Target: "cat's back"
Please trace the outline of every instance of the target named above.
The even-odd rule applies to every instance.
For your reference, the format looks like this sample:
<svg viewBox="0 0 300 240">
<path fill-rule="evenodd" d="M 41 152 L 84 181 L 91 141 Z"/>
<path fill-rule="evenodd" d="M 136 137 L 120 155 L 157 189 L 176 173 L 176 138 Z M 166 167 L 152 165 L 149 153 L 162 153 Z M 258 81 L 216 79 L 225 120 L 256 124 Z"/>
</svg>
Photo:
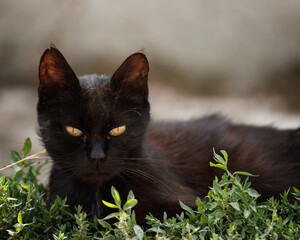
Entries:
<svg viewBox="0 0 300 240">
<path fill-rule="evenodd" d="M 193 119 L 186 121 L 163 122 L 157 121 L 151 122 L 149 127 L 147 136 L 156 147 L 164 152 L 173 147 L 176 149 L 171 149 L 171 153 L 175 150 L 182 151 L 186 149 L 190 152 L 199 152 L 200 150 L 209 149 L 211 157 L 213 148 L 226 150 L 234 154 L 239 149 L 241 159 L 246 152 L 251 150 L 254 155 L 273 150 L 293 150 L 300 161 L 300 128 L 292 130 L 281 130 L 268 126 L 256 126 L 232 123 L 222 116 L 218 114 L 214 114 L 200 118 Z"/>
<path fill-rule="evenodd" d="M 216 175 L 220 176 L 223 172 L 215 168 L 209 167 L 209 162 L 213 160 L 213 147 L 217 151 L 222 150 L 226 150 L 229 156 L 229 169 L 232 171 L 240 170 L 249 172 L 261 176 L 252 180 L 253 184 L 261 193 L 265 193 L 265 196 L 271 196 L 270 193 L 275 194 L 282 191 L 290 186 L 298 186 L 300 182 L 300 129 L 294 130 L 280 130 L 270 127 L 258 127 L 231 123 L 219 115 L 212 115 L 202 118 L 180 122 L 154 122 L 150 124 L 147 137 L 150 141 L 160 153 L 164 163 L 169 170 L 176 175 L 181 183 L 192 188 L 201 193 L 205 191 Z"/>
</svg>

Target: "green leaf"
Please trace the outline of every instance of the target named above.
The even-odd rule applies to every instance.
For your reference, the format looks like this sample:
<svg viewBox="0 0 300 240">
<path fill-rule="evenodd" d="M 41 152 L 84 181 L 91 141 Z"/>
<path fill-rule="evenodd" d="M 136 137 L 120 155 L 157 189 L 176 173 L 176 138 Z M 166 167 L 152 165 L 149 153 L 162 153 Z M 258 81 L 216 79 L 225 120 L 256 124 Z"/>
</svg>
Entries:
<svg viewBox="0 0 300 240">
<path fill-rule="evenodd" d="M 241 175 L 253 177 L 257 177 L 260 175 L 254 175 L 247 172 L 239 171 L 237 171 L 232 174 L 234 175 Z"/>
<path fill-rule="evenodd" d="M 221 188 L 220 183 L 216 182 L 218 181 L 213 181 L 213 189 L 217 195 L 218 198 L 222 199 L 223 197 L 222 191 Z"/>
<path fill-rule="evenodd" d="M 200 227 L 198 227 L 194 229 L 191 234 L 193 235 L 200 230 Z"/>
<path fill-rule="evenodd" d="M 232 202 L 234 203 L 229 203 L 235 210 L 240 211 L 240 208 L 238 203 L 236 202 Z"/>
<path fill-rule="evenodd" d="M 4 176 L 3 175 L 0 179 L 0 185 L 4 185 L 6 181 L 6 177 Z"/>
<path fill-rule="evenodd" d="M 216 202 L 208 202 L 206 205 L 206 206 L 208 210 L 212 210 L 217 207 L 218 203 Z"/>
<path fill-rule="evenodd" d="M 114 204 L 108 202 L 104 200 L 102 200 L 102 203 L 106 206 L 110 208 L 118 208 L 116 209 L 120 208 Z"/>
<path fill-rule="evenodd" d="M 10 234 L 9 235 L 13 236 L 17 233 L 16 232 L 11 230 L 8 230 L 6 231 Z"/>
<path fill-rule="evenodd" d="M 23 157 L 25 157 L 31 150 L 32 144 L 30 138 L 26 138 L 22 149 Z"/>
<path fill-rule="evenodd" d="M 224 165 L 220 164 L 215 164 L 211 162 L 209 163 L 211 167 L 214 167 L 219 168 L 225 171 L 227 171 L 227 169 Z"/>
<path fill-rule="evenodd" d="M 113 185 L 111 188 L 111 193 L 116 205 L 119 207 L 121 206 L 121 201 L 119 193 L 115 188 Z"/>
<path fill-rule="evenodd" d="M 213 155 L 215 156 L 213 156 L 216 162 L 221 163 L 221 164 L 226 166 L 226 164 L 223 158 L 215 152 L 215 150 L 213 147 Z"/>
<path fill-rule="evenodd" d="M 278 220 L 278 216 L 276 210 L 274 210 L 272 214 L 272 220 L 273 222 Z"/>
<path fill-rule="evenodd" d="M 110 230 L 112 230 L 112 226 L 110 224 L 103 220 L 98 220 L 98 221 L 101 226 Z"/>
<path fill-rule="evenodd" d="M 15 174 L 14 179 L 17 183 L 19 183 L 23 177 L 23 172 L 24 171 L 20 170 Z"/>
<path fill-rule="evenodd" d="M 221 154 L 222 153 L 225 160 L 226 165 L 227 167 L 228 159 L 228 155 L 226 151 L 224 150 L 220 150 Z"/>
<path fill-rule="evenodd" d="M 22 219 L 21 212 L 19 212 L 18 217 L 17 219 L 18 223 L 22 225 Z"/>
<path fill-rule="evenodd" d="M 181 208 L 185 210 L 193 216 L 195 216 L 195 214 L 193 210 L 191 209 L 193 208 L 191 208 L 183 203 L 183 202 L 179 200 L 179 205 L 180 203 Z"/>
<path fill-rule="evenodd" d="M 24 189 L 29 191 L 30 190 L 30 186 L 28 185 L 27 185 L 20 183 L 21 187 Z"/>
<path fill-rule="evenodd" d="M 18 223 L 14 224 L 14 226 L 17 232 L 19 232 L 23 229 L 23 225 Z"/>
<path fill-rule="evenodd" d="M 255 190 L 250 188 L 244 191 L 247 193 L 249 193 L 247 194 L 254 198 L 258 197 L 259 196 L 261 195 Z"/>
<path fill-rule="evenodd" d="M 16 165 L 14 165 L 13 168 L 15 172 L 17 172 L 21 170 L 22 168 L 20 166 Z"/>
<path fill-rule="evenodd" d="M 139 240 L 142 240 L 144 236 L 144 232 L 140 226 L 139 225 L 135 225 L 133 228 L 135 233 Z"/>
<path fill-rule="evenodd" d="M 119 217 L 121 213 L 119 212 L 116 212 L 112 213 L 108 215 L 104 218 L 101 220 L 107 220 L 113 218 Z"/>
<path fill-rule="evenodd" d="M 134 194 L 132 190 L 130 190 L 127 197 L 127 201 L 130 200 L 135 199 L 135 198 Z"/>
<path fill-rule="evenodd" d="M 7 197 L 7 200 L 12 201 L 17 201 L 18 199 L 17 198 Z"/>
<path fill-rule="evenodd" d="M 206 214 L 202 214 L 200 219 L 200 223 L 204 226 L 207 224 L 208 220 L 208 218 Z"/>
<path fill-rule="evenodd" d="M 251 204 L 250 207 L 255 213 L 257 213 L 257 209 L 255 205 Z"/>
<path fill-rule="evenodd" d="M 11 150 L 11 156 L 10 156 L 13 161 L 16 162 L 20 160 L 21 160 L 21 158 L 19 154 L 19 153 L 14 150 Z"/>
<path fill-rule="evenodd" d="M 62 201 L 60 197 L 57 195 L 56 198 L 56 200 L 55 200 L 58 204 L 60 207 L 62 205 Z M 22 184 L 21 183 L 21 185 L 22 185 Z"/>
<path fill-rule="evenodd" d="M 153 227 L 148 229 L 147 228 L 147 232 L 153 232 L 157 233 L 166 234 L 166 230 L 165 232 L 164 230 L 159 228 L 160 227 Z"/>
<path fill-rule="evenodd" d="M 135 199 L 131 199 L 133 200 L 129 200 L 123 205 L 123 209 L 124 211 L 132 208 L 139 202 Z"/>
<path fill-rule="evenodd" d="M 246 209 L 244 211 L 244 218 L 246 218 L 246 220 L 249 216 L 251 212 L 252 211 L 250 211 Z"/>
</svg>

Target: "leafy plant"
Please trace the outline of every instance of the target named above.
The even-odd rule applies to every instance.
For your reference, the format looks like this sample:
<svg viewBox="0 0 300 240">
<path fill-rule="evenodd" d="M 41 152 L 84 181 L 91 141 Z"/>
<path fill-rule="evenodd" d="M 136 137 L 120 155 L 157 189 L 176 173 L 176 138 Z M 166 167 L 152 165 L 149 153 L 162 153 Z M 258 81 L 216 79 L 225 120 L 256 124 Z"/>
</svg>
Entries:
<svg viewBox="0 0 300 240">
<path fill-rule="evenodd" d="M 213 167 L 221 168 L 225 173 L 220 180 L 216 177 L 205 199 L 196 198 L 194 209 L 180 201 L 179 203 L 184 212 L 171 218 L 165 213 L 161 221 L 150 214 L 146 217 L 147 225 L 142 228 L 136 221 L 134 206 L 138 203 L 132 191 L 129 192 L 126 203 L 122 203 L 119 193 L 112 185 L 111 192 L 114 202 L 110 203 L 103 200 L 103 204 L 115 211 L 102 219 L 88 219 L 81 206 L 77 206 L 75 215 L 70 212 L 66 203 L 66 199 L 57 198 L 53 205 L 48 209 L 45 204 L 47 192 L 45 187 L 37 181 L 42 167 L 47 163 L 42 164 L 35 162 L 25 161 L 13 166 L 15 173 L 12 177 L 4 176 L 0 178 L 0 239 L 55 239 L 59 240 L 66 239 L 300 239 L 300 208 L 297 202 L 291 203 L 288 199 L 289 191 L 283 193 L 281 201 L 271 198 L 266 202 L 258 203 L 259 193 L 250 187 L 249 177 L 254 177 L 252 174 L 240 171 L 232 173 L 228 170 L 228 156 L 225 151 L 221 151 L 222 156 L 213 151 L 213 157 L 215 161 L 209 164 Z M 30 139 L 26 139 L 20 155 L 16 150 L 11 152 L 12 162 L 17 162 L 28 155 L 31 149 Z M 293 194 L 296 200 L 300 200 L 300 190 L 294 188 Z M 246 180 L 242 181 L 240 175 L 245 176 Z"/>
</svg>

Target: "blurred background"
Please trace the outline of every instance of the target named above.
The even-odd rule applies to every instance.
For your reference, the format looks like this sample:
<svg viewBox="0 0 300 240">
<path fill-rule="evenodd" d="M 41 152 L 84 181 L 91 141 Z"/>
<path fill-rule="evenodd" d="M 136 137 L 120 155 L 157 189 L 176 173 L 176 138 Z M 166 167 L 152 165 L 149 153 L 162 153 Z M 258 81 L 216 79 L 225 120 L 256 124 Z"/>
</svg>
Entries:
<svg viewBox="0 0 300 240">
<path fill-rule="evenodd" d="M 36 112 L 38 77 L 38 64 L 43 51 L 53 43 L 62 52 L 77 75 L 82 75 L 91 73 L 112 74 L 127 56 L 142 49 L 150 60 L 150 100 L 152 104 L 152 115 L 154 119 L 187 119 L 219 111 L 232 121 L 263 125 L 267 124 L 282 128 L 300 127 L 300 0 L 258 0 L 246 1 L 232 0 L 224 1 L 220 0 L 160 1 L 123 0 L 107 1 L 92 0 L 88 1 L 70 0 L 36 0 L 18 1 L 2 0 L 0 6 L 0 167 L 9 162 L 10 149 L 20 150 L 26 136 L 33 140 L 33 153 L 42 149 L 35 132 L 37 127 Z"/>
</svg>

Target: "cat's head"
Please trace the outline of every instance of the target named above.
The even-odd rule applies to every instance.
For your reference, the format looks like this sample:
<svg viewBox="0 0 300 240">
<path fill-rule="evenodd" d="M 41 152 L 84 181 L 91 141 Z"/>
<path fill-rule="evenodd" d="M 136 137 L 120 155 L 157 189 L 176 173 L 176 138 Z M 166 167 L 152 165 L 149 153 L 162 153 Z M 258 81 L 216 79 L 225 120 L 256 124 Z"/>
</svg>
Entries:
<svg viewBox="0 0 300 240">
<path fill-rule="evenodd" d="M 57 165 L 73 176 L 88 182 L 104 182 L 124 171 L 131 172 L 140 162 L 139 158 L 143 147 L 143 140 L 150 117 L 149 112 L 148 91 L 147 80 L 149 69 L 147 58 L 141 53 L 136 53 L 128 57 L 115 72 L 111 77 L 104 76 L 90 75 L 78 78 L 73 71 L 63 56 L 54 46 L 45 51 L 41 59 L 39 69 L 39 101 L 37 106 L 40 135 L 47 151 Z"/>
</svg>

